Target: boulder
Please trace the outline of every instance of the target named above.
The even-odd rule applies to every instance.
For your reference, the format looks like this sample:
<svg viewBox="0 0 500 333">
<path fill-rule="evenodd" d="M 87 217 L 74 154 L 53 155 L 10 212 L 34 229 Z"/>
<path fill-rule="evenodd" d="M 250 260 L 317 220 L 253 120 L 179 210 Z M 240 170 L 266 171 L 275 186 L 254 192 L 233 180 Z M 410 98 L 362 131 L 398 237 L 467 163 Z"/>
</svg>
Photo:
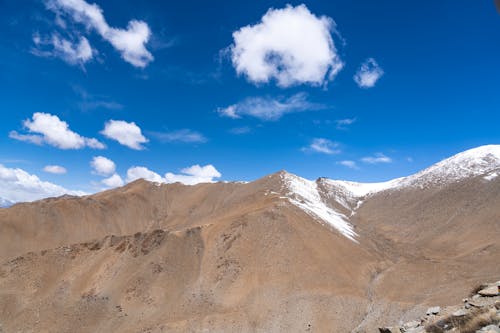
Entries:
<svg viewBox="0 0 500 333">
<path fill-rule="evenodd" d="M 491 297 L 500 295 L 499 288 L 500 287 L 495 284 L 479 291 L 478 294 L 485 297 Z"/>
<path fill-rule="evenodd" d="M 452 316 L 457 317 L 461 317 L 466 315 L 467 313 L 468 315 L 468 311 L 464 309 L 460 309 L 452 313 Z"/>
<path fill-rule="evenodd" d="M 489 325 L 485 327 L 484 327 L 477 331 L 475 332 L 484 333 L 500 333 L 500 328 L 498 326 L 494 325 Z"/>
<path fill-rule="evenodd" d="M 441 310 L 442 309 L 438 306 L 434 306 L 436 307 L 432 307 L 428 308 L 427 312 L 425 313 L 428 315 L 434 315 L 438 314 Z"/>
<path fill-rule="evenodd" d="M 405 333 L 426 333 L 425 328 L 420 326 L 421 327 L 411 328 L 405 331 Z"/>
<path fill-rule="evenodd" d="M 420 326 L 421 323 L 422 322 L 414 320 L 416 321 L 411 321 L 404 324 L 402 327 L 405 333 L 409 331 L 407 330 L 414 329 Z"/>
</svg>

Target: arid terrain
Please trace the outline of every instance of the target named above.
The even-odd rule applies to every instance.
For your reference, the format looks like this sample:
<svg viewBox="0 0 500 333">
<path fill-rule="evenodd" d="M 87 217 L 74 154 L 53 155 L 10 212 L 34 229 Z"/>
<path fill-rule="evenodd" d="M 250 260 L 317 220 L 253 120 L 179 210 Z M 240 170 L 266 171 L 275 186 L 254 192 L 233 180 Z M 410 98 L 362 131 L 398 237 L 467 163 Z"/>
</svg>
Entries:
<svg viewBox="0 0 500 333">
<path fill-rule="evenodd" d="M 379 327 L 405 322 L 422 315 L 429 306 L 446 306 L 456 304 L 479 282 L 500 280 L 500 146 L 482 146 L 454 156 L 414 175 L 383 183 L 363 184 L 321 178 L 309 181 L 283 171 L 250 182 L 208 183 L 189 186 L 178 184 L 160 184 L 139 180 L 120 188 L 82 197 L 66 196 L 19 204 L 0 210 L 0 331 L 7 332 L 370 332 L 377 332 Z"/>
</svg>

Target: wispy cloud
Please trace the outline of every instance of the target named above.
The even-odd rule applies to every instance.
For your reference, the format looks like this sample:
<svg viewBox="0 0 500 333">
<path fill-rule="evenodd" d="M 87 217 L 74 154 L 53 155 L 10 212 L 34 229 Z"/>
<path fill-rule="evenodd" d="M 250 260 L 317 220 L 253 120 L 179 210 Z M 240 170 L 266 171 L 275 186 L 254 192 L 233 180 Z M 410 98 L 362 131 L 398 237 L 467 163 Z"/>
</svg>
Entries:
<svg viewBox="0 0 500 333">
<path fill-rule="evenodd" d="M 52 57 L 59 58 L 71 65 L 82 65 L 89 61 L 93 58 L 94 52 L 87 38 L 79 36 L 74 40 L 70 40 L 63 38 L 57 34 L 54 33 L 50 38 L 43 38 L 36 34 L 33 37 L 33 41 L 35 46 L 31 51 L 32 54 L 42 57 Z"/>
<path fill-rule="evenodd" d="M 43 170 L 48 173 L 57 174 L 66 174 L 67 172 L 66 168 L 63 167 L 58 165 L 46 165 Z"/>
<path fill-rule="evenodd" d="M 323 138 L 316 138 L 311 141 L 311 142 L 309 146 L 302 148 L 302 151 L 306 152 L 310 152 L 326 154 L 330 155 L 335 154 L 339 154 L 341 151 L 339 147 L 340 145 L 336 142 Z"/>
<path fill-rule="evenodd" d="M 196 131 L 189 129 L 181 129 L 176 131 L 164 132 L 147 132 L 152 136 L 163 142 L 169 142 L 190 143 L 203 143 L 207 142 L 207 138 L 202 134 Z"/>
<path fill-rule="evenodd" d="M 245 76 L 250 82 L 258 84 L 276 80 L 279 87 L 287 87 L 300 84 L 308 84 L 318 86 L 323 85 L 334 78 L 343 67 L 343 63 L 338 54 L 331 33 L 336 31 L 335 22 L 329 17 L 323 16 L 319 17 L 311 13 L 305 5 L 294 6 L 288 5 L 281 9 L 269 9 L 260 22 L 254 25 L 245 26 L 234 32 L 233 37 L 234 41 L 230 48 L 232 63 L 237 73 Z"/>
<path fill-rule="evenodd" d="M 46 113 L 40 113 L 38 112 L 33 114 L 32 119 L 28 119 L 23 122 L 24 127 L 31 133 L 36 133 L 34 134 L 20 134 L 16 131 L 12 131 L 8 134 L 10 138 L 22 141 L 33 143 L 38 145 L 47 144 L 62 149 L 80 149 L 86 147 L 97 149 L 104 149 L 105 145 L 94 138 L 90 138 L 84 137 L 70 129 L 68 124 L 64 121 L 60 120 L 57 116 Z"/>
<path fill-rule="evenodd" d="M 347 118 L 343 119 L 339 119 L 335 121 L 336 125 L 336 128 L 340 130 L 345 130 L 347 129 L 349 125 L 351 125 L 356 122 L 356 118 Z"/>
<path fill-rule="evenodd" d="M 369 88 L 374 87 L 377 82 L 382 76 L 384 72 L 377 62 L 372 58 L 368 58 L 360 67 L 356 73 L 353 78 L 360 88 Z"/>
<path fill-rule="evenodd" d="M 363 157 L 361 160 L 362 162 L 370 164 L 390 163 L 392 163 L 393 160 L 389 157 L 385 155 L 382 153 L 377 153 L 372 156 Z"/>
<path fill-rule="evenodd" d="M 352 169 L 359 169 L 359 168 L 356 162 L 351 160 L 343 160 L 336 163 L 338 163 L 338 164 L 346 167 Z"/>
<path fill-rule="evenodd" d="M 80 110 L 84 111 L 88 111 L 96 109 L 101 109 L 118 110 L 123 108 L 123 105 L 110 99 L 105 96 L 98 95 L 92 94 L 83 88 L 79 86 L 73 86 L 73 90 L 80 99 L 76 104 Z"/>
<path fill-rule="evenodd" d="M 292 113 L 316 110 L 325 108 L 325 106 L 308 101 L 308 96 L 304 93 L 298 93 L 287 98 L 281 97 L 274 98 L 268 97 L 249 97 L 238 103 L 222 108 L 217 109 L 217 112 L 222 116 L 237 119 L 246 116 L 251 116 L 266 121 L 274 121 L 278 120 L 284 115 Z"/>
</svg>

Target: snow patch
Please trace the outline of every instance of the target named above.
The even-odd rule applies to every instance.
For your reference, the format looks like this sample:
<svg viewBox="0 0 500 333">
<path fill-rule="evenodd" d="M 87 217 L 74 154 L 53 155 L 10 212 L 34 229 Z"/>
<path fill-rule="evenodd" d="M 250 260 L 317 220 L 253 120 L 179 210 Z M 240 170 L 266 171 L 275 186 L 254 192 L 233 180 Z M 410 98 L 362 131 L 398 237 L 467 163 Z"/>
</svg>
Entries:
<svg viewBox="0 0 500 333">
<path fill-rule="evenodd" d="M 352 225 L 348 221 L 346 216 L 329 207 L 324 203 L 318 190 L 318 186 L 316 182 L 304 179 L 294 175 L 286 173 L 282 173 L 281 176 L 288 192 L 286 198 L 291 203 L 316 219 L 320 220 L 329 225 L 337 230 L 343 235 L 351 240 L 356 242 L 355 237 L 357 236 Z"/>
<path fill-rule="evenodd" d="M 439 186 L 462 180 L 468 178 L 488 174 L 482 178 L 487 180 L 491 180 L 497 177 L 500 173 L 500 145 L 487 145 L 465 151 L 435 164 L 411 176 L 399 178 L 385 182 L 373 183 L 361 183 L 323 178 L 320 180 L 328 190 L 328 196 L 334 199 L 345 207 L 354 211 L 361 205 L 358 202 L 360 198 L 364 198 L 386 190 L 396 190 L 410 187 L 423 188 L 431 186 Z"/>
<path fill-rule="evenodd" d="M 499 176 L 498 172 L 495 172 L 491 173 L 483 177 L 485 180 L 490 181 L 494 179 Z"/>
</svg>

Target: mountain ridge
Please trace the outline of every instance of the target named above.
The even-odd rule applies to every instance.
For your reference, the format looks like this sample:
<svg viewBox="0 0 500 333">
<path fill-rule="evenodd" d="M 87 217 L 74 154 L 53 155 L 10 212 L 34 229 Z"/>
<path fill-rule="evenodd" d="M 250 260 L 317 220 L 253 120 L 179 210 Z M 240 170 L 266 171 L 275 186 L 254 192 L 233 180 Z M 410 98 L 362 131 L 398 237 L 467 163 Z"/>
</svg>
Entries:
<svg viewBox="0 0 500 333">
<path fill-rule="evenodd" d="M 418 176 L 432 181 L 423 186 L 421 182 L 387 188 L 378 184 L 341 183 L 325 178 L 310 180 L 282 171 L 246 183 L 236 182 L 205 183 L 187 186 L 179 183 L 161 185 L 140 179 L 122 187 L 82 197 L 68 196 L 18 204 L 0 211 L 0 322 L 7 332 L 18 331 L 97 332 L 151 332 L 220 331 L 265 332 L 300 331 L 375 332 L 380 325 L 408 321 L 423 315 L 428 306 L 454 304 L 477 283 L 500 277 L 497 259 L 500 254 L 500 177 L 485 178 L 498 171 L 496 156 L 488 148 L 444 163 L 445 168 Z M 460 176 L 444 183 L 439 177 L 461 162 L 466 168 L 458 168 Z"/>
</svg>

